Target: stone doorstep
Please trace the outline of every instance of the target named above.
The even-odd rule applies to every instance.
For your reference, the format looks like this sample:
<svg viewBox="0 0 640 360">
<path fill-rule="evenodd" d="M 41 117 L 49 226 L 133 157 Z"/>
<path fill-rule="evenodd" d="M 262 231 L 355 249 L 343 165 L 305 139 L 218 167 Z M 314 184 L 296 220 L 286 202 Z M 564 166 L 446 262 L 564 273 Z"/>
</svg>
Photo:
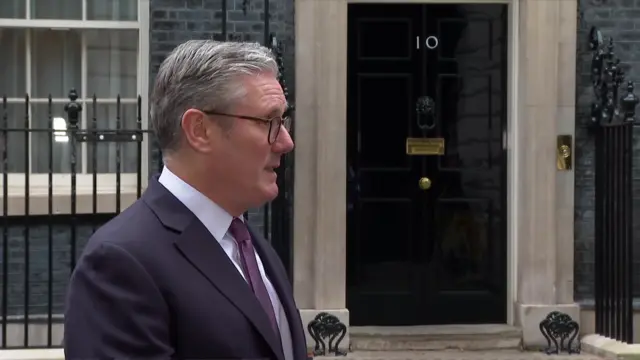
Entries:
<svg viewBox="0 0 640 360">
<path fill-rule="evenodd" d="M 583 350 L 590 353 L 595 354 L 610 360 L 640 360 L 640 344 L 628 344 L 603 336 L 595 334 L 585 335 L 581 340 L 581 345 Z"/>
<path fill-rule="evenodd" d="M 499 324 L 483 324 L 481 325 L 448 325 L 426 326 L 409 326 L 389 327 L 385 326 L 355 327 L 350 327 L 350 347 L 352 351 L 419 351 L 452 350 L 474 351 L 479 350 L 520 349 L 522 334 L 520 329 L 512 326 Z"/>
<path fill-rule="evenodd" d="M 504 324 L 480 324 L 476 325 L 429 325 L 407 326 L 354 326 L 350 327 L 350 332 L 352 336 L 387 336 L 391 337 L 396 336 L 425 336 L 429 337 L 434 336 L 441 336 L 445 337 L 458 336 L 521 336 L 521 330 L 517 327 Z"/>
</svg>

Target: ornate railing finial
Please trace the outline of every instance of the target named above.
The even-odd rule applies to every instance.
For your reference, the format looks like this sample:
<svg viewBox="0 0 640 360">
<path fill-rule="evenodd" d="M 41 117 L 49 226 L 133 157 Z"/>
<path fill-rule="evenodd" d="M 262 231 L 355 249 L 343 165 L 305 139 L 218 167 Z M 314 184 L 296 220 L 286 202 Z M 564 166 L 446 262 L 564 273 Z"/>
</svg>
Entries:
<svg viewBox="0 0 640 360">
<path fill-rule="evenodd" d="M 613 38 L 609 38 L 609 40 L 606 44 L 600 31 L 596 27 L 592 27 L 589 37 L 590 48 L 593 53 L 591 67 L 591 77 L 594 94 L 594 100 L 591 107 L 591 119 L 594 125 L 601 126 L 617 122 L 628 121 L 632 121 L 635 114 L 635 107 L 637 104 L 637 98 L 633 93 L 634 86 L 630 81 L 627 87 L 627 93 L 624 98 L 619 97 L 619 90 L 625 80 L 625 74 L 622 68 L 620 59 L 615 56 Z"/>
<path fill-rule="evenodd" d="M 634 85 L 632 81 L 628 81 L 627 86 L 627 95 L 621 99 L 621 104 L 622 112 L 624 115 L 625 121 L 633 122 L 635 118 L 635 110 L 640 100 L 633 92 L 634 90 Z"/>
<path fill-rule="evenodd" d="M 69 125 L 69 129 L 77 129 L 79 124 L 79 117 L 81 110 L 82 112 L 82 107 L 81 103 L 77 101 L 78 97 L 77 91 L 74 88 L 69 91 L 68 97 L 70 101 L 64 106 L 64 110 L 67 112 Z"/>
</svg>

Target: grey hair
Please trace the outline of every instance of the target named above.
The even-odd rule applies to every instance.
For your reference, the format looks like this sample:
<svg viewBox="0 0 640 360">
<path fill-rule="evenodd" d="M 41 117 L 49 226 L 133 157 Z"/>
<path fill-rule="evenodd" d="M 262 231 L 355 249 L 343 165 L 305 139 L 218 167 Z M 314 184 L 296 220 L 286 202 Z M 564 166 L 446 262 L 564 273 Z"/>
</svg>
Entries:
<svg viewBox="0 0 640 360">
<path fill-rule="evenodd" d="M 247 94 L 239 77 L 264 73 L 271 73 L 278 77 L 278 66 L 271 50 L 257 43 L 223 42 L 208 40 L 190 40 L 176 47 L 160 65 L 153 88 L 150 107 L 150 124 L 157 137 L 160 148 L 165 152 L 176 150 L 182 139 L 181 122 L 183 114 L 189 109 L 227 111 Z"/>
</svg>

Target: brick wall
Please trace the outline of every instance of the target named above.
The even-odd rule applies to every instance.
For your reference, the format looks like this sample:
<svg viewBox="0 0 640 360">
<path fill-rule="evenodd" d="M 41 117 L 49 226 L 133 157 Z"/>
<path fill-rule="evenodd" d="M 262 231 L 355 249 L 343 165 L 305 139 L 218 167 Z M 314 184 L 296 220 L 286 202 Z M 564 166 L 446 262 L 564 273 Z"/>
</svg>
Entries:
<svg viewBox="0 0 640 360">
<path fill-rule="evenodd" d="M 580 300 L 593 299 L 594 289 L 594 203 L 595 199 L 594 186 L 594 137 L 587 130 L 591 102 L 593 98 L 590 77 L 591 55 L 588 45 L 588 34 L 591 26 L 597 26 L 606 38 L 614 37 L 615 52 L 621 60 L 627 74 L 627 80 L 638 82 L 640 78 L 640 0 L 579 0 L 579 9 L 577 65 L 577 96 L 576 113 L 575 218 L 575 282 L 576 298 Z M 640 129 L 638 129 L 635 142 L 634 159 L 634 182 L 635 186 L 634 207 L 636 214 L 640 214 L 640 160 Z M 636 264 L 640 266 L 640 223 L 636 220 L 634 229 L 636 242 L 635 253 Z M 635 285 L 635 294 L 640 295 L 640 273 L 636 265 Z M 636 94 L 640 94 L 640 83 L 637 83 Z"/>
<path fill-rule="evenodd" d="M 222 39 L 221 0 L 152 0 L 150 12 L 150 78 L 152 82 L 162 61 L 171 50 L 180 43 L 189 39 Z M 29 225 L 29 311 L 30 315 L 45 315 L 48 310 L 49 233 L 47 225 L 33 225 Z M 23 224 L 9 227 L 8 295 L 7 300 L 9 315 L 24 315 L 25 234 Z M 246 15 L 242 11 L 243 0 L 227 0 L 227 26 L 228 40 L 258 41 L 262 43 L 264 39 L 264 0 L 249 0 Z M 52 279 L 53 313 L 62 313 L 67 282 L 71 265 L 70 242 L 70 224 L 63 219 L 61 223 L 53 227 L 53 248 L 52 257 L 53 275 Z M 284 51 L 285 77 L 293 96 L 294 70 L 293 53 L 294 47 L 293 0 L 270 0 L 269 5 L 270 33 L 274 33 L 279 41 L 284 43 Z M 92 232 L 92 227 L 80 221 L 77 226 L 77 253 L 79 254 Z M 250 210 L 249 219 L 261 232 L 263 228 L 263 209 Z M 150 169 L 157 169 L 160 160 L 157 148 L 151 144 Z M 0 247 L 0 265 L 2 261 L 2 251 Z M 46 224 L 46 220 L 40 224 Z"/>
<path fill-rule="evenodd" d="M 29 238 L 28 265 L 28 312 L 30 316 L 41 316 L 48 313 L 49 295 L 49 231 L 48 222 L 53 222 L 51 234 L 52 245 L 51 249 L 52 285 L 51 292 L 53 313 L 62 313 L 66 288 L 71 267 L 71 241 L 70 230 L 73 223 L 68 216 L 57 216 L 54 220 L 43 217 L 35 217 L 26 222 L 22 219 L 10 220 L 12 225 L 8 227 L 9 250 L 8 255 L 8 292 L 7 301 L 8 315 L 23 315 L 25 311 L 25 273 L 26 254 L 25 239 Z M 81 224 L 76 226 L 76 257 L 80 252 L 93 231 L 86 218 L 79 220 Z M 27 227 L 29 233 L 27 238 L 25 232 Z"/>
</svg>

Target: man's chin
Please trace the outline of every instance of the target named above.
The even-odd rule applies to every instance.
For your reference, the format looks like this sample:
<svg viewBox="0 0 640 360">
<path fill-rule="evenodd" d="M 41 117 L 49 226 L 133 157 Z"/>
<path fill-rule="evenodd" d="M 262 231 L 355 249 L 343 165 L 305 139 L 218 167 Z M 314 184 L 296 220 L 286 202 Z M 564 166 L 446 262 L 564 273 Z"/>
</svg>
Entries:
<svg viewBox="0 0 640 360">
<path fill-rule="evenodd" d="M 263 203 L 261 206 L 272 201 L 278 197 L 279 191 L 277 184 L 274 182 L 272 183 L 263 185 L 261 189 L 262 195 Z"/>
<path fill-rule="evenodd" d="M 269 198 L 269 200 L 267 201 L 272 201 L 277 197 L 279 193 L 279 189 L 277 184 L 274 182 L 268 186 L 265 193 L 266 193 Z"/>
</svg>

